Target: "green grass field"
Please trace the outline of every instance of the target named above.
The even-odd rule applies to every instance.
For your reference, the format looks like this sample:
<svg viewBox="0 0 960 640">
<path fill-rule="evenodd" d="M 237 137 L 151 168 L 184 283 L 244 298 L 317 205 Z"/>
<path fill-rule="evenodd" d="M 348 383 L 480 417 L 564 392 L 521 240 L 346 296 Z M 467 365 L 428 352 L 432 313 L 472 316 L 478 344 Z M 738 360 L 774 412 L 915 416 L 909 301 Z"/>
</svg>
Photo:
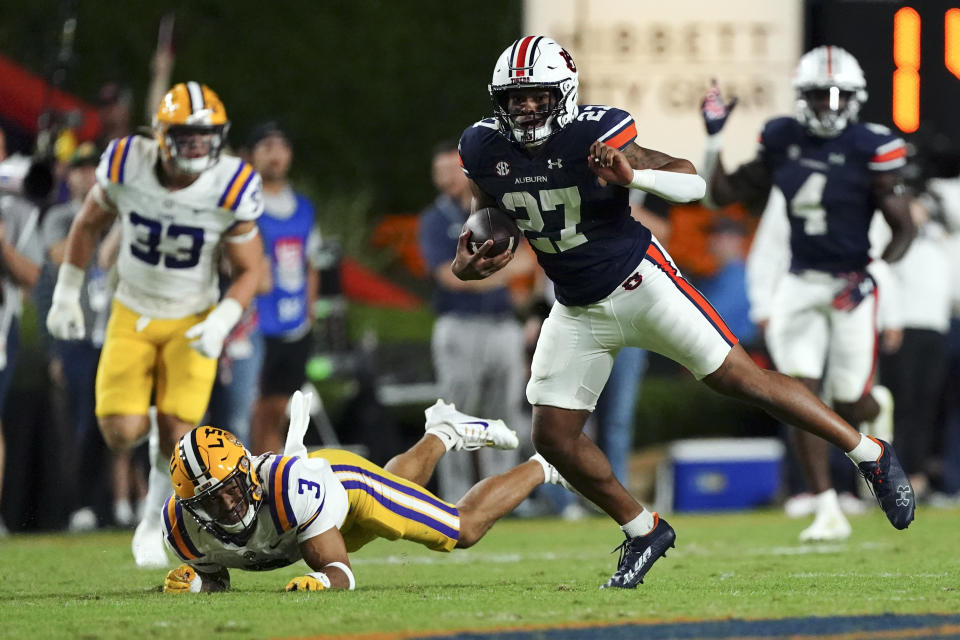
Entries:
<svg viewBox="0 0 960 640">
<path fill-rule="evenodd" d="M 598 591 L 617 561 L 608 552 L 620 542 L 618 530 L 604 517 L 570 523 L 549 519 L 503 521 L 474 549 L 441 555 L 408 543 L 374 542 L 352 558 L 359 588 L 354 592 L 283 593 L 287 579 L 304 572 L 304 564 L 265 573 L 232 572 L 232 593 L 167 596 L 159 588 L 165 572 L 136 569 L 129 552 L 130 531 L 79 535 L 18 535 L 0 541 L 0 616 L 3 638 L 189 638 L 204 637 L 249 638 L 367 634 L 379 632 L 378 638 L 402 637 L 405 631 L 479 630 L 636 621 L 853 615 L 885 613 L 960 613 L 960 554 L 957 550 L 959 510 L 922 510 L 909 530 L 898 533 L 877 510 L 853 519 L 854 535 L 843 544 L 800 545 L 795 539 L 804 522 L 787 519 L 778 511 L 723 515 L 671 516 L 679 546 L 653 568 L 645 584 L 635 591 Z"/>
</svg>

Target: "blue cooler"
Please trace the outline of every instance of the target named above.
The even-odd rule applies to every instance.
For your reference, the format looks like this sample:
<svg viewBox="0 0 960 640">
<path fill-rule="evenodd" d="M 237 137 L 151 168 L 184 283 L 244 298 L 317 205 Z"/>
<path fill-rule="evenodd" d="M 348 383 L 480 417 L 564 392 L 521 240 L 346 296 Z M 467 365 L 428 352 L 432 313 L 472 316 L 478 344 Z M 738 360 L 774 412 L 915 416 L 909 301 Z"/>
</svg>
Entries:
<svg viewBox="0 0 960 640">
<path fill-rule="evenodd" d="M 727 439 L 696 439 L 676 441 L 669 446 L 667 459 L 658 470 L 656 503 L 658 509 L 681 511 L 711 511 L 748 509 L 770 504 L 777 499 L 781 486 L 781 467 L 785 450 L 783 443 L 777 438 L 731 438 Z"/>
</svg>

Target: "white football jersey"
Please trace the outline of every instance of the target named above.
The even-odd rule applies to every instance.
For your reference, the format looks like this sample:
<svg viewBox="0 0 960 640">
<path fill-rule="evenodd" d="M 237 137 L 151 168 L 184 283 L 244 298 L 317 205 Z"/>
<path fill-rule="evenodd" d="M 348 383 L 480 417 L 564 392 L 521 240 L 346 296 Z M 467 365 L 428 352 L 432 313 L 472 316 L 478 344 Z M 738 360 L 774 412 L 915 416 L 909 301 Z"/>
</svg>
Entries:
<svg viewBox="0 0 960 640">
<path fill-rule="evenodd" d="M 157 176 L 158 146 L 155 140 L 136 135 L 113 140 L 103 154 L 96 172 L 97 181 L 110 200 L 117 206 L 122 224 L 122 237 L 117 266 L 119 277 L 116 299 L 141 315 L 159 318 L 177 318 L 204 311 L 219 299 L 217 260 L 217 248 L 223 235 L 238 222 L 257 219 L 262 211 L 261 178 L 250 165 L 235 157 L 222 156 L 213 167 L 205 171 L 189 187 L 171 191 L 161 185 Z"/>
<path fill-rule="evenodd" d="M 171 495 L 163 510 L 164 539 L 167 545 L 181 560 L 201 571 L 212 573 L 223 567 L 256 571 L 273 569 L 289 565 L 301 559 L 299 544 L 334 527 L 340 527 L 347 515 L 349 507 L 346 491 L 334 474 L 328 461 L 322 458 L 309 458 L 269 455 L 254 461 L 263 489 L 262 505 L 258 513 L 254 532 L 245 545 L 241 546 L 223 542 L 207 531 Z"/>
</svg>

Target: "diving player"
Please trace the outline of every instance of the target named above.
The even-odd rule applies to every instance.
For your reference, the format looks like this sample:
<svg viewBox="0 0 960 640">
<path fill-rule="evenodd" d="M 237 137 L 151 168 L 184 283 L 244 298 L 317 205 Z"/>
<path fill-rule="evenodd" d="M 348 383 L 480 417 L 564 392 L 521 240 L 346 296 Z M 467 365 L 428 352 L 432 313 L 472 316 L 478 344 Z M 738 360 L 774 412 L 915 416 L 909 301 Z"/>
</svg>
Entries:
<svg viewBox="0 0 960 640">
<path fill-rule="evenodd" d="M 724 104 L 715 84 L 703 104 L 708 135 L 706 169 L 710 198 L 718 207 L 737 201 L 752 203 L 764 200 L 774 185 L 784 194 L 789 221 L 791 262 L 788 273 L 779 279 L 765 336 L 776 369 L 801 381 L 811 392 L 818 392 L 826 368 L 824 393 L 838 414 L 851 424 L 861 424 L 866 435 L 880 435 L 874 423 L 892 419 L 892 399 L 886 388 L 872 386 L 876 360 L 878 291 L 890 277 L 888 264 L 899 260 L 907 251 L 915 232 L 898 169 L 906 163 L 905 142 L 884 126 L 856 122 L 860 105 L 867 99 L 865 77 L 855 57 L 840 47 L 820 46 L 802 56 L 792 81 L 797 94 L 797 116 L 773 118 L 762 128 L 758 156 L 728 175 L 720 161 L 721 131 L 735 103 Z M 831 485 L 825 442 L 808 433 L 794 429 L 795 447 L 809 487 L 816 495 L 817 510 L 813 523 L 799 534 L 802 541 L 846 539 L 852 531 Z M 880 210 L 893 232 L 880 260 L 870 261 L 869 228 L 876 208 Z M 886 407 L 886 416 L 881 415 L 881 401 Z"/>
<path fill-rule="evenodd" d="M 96 412 L 103 437 L 111 449 L 122 451 L 136 446 L 149 432 L 148 412 L 152 398 L 157 410 L 159 445 L 151 448 L 151 472 L 143 519 L 134 534 L 133 551 L 138 566 L 166 566 L 167 560 L 162 541 L 159 512 L 169 492 L 167 465 L 174 444 L 200 421 L 207 406 L 223 341 L 253 296 L 261 273 L 262 251 L 255 221 L 262 211 L 261 180 L 251 166 L 234 157 L 221 156 L 229 126 L 224 105 L 211 89 L 194 81 L 176 85 L 163 97 L 153 122 L 154 140 L 136 135 L 111 141 L 96 171 L 97 181 L 71 227 L 46 324 L 52 335 L 63 340 L 83 337 L 83 318 L 79 302 L 85 267 L 97 242 L 118 216 L 122 223 L 122 235 L 117 266 L 119 279 L 96 378 Z M 232 285 L 218 302 L 217 257 L 223 250 L 233 269 Z"/>
<path fill-rule="evenodd" d="M 604 454 L 581 432 L 622 346 L 634 346 L 652 350 L 679 362 L 714 390 L 749 402 L 842 448 L 869 478 L 887 515 L 896 528 L 905 528 L 913 518 L 913 493 L 892 449 L 862 436 L 795 380 L 757 367 L 706 299 L 680 274 L 669 255 L 645 227 L 630 216 L 627 188 L 641 189 L 673 201 L 695 201 L 704 195 L 705 185 L 690 162 L 636 145 L 636 123 L 628 113 L 610 106 L 577 104 L 578 71 L 571 55 L 554 41 L 543 36 L 527 36 L 510 45 L 498 59 L 489 88 L 496 115 L 468 127 L 460 140 L 461 163 L 474 188 L 475 207 L 497 206 L 510 212 L 527 237 L 548 277 L 555 283 L 557 301 L 541 330 L 526 394 L 533 407 L 533 441 L 537 450 L 581 493 L 618 522 L 625 534 L 618 569 L 603 587 L 636 588 L 655 561 L 675 542 L 675 532 L 665 520 L 643 508 L 617 481 Z M 472 254 L 468 248 L 469 232 L 461 234 L 452 270 L 461 280 L 485 278 L 512 259 L 509 252 L 488 259 L 489 242 Z"/>
<path fill-rule="evenodd" d="M 291 419 L 283 455 L 266 454 L 253 459 L 231 433 L 212 427 L 199 427 L 182 437 L 170 461 L 170 476 L 175 492 L 163 510 L 165 540 L 185 563 L 167 574 L 163 591 L 170 593 L 222 591 L 230 588 L 229 568 L 266 570 L 287 566 L 302 558 L 313 571 L 288 581 L 285 590 L 353 589 L 356 581 L 347 555 L 377 538 L 410 540 L 439 551 L 470 547 L 481 539 L 494 522 L 517 506 L 535 488 L 545 482 L 562 483 L 555 470 L 538 455 L 505 473 L 485 479 L 473 487 L 456 505 L 444 502 L 423 488 L 441 457 L 449 450 L 469 450 L 487 446 L 514 450 L 519 444 L 518 436 L 501 421 L 471 417 L 440 401 L 426 411 L 425 436 L 407 451 L 393 458 L 382 468 L 348 451 L 323 449 L 308 455 L 301 442 L 309 421 L 308 400 L 297 391 L 291 401 Z"/>
</svg>

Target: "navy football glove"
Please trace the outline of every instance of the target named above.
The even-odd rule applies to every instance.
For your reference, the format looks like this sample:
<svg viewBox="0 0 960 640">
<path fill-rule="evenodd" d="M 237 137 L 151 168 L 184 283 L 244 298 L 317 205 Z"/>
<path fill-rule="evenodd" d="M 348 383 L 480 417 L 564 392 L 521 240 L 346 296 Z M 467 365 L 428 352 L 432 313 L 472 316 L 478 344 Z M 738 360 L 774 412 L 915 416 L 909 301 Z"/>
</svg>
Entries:
<svg viewBox="0 0 960 640">
<path fill-rule="evenodd" d="M 846 276 L 847 282 L 843 289 L 835 297 L 832 302 L 832 306 L 837 309 L 843 311 L 849 311 L 854 309 L 866 298 L 872 294 L 876 287 L 876 283 L 872 275 L 865 271 L 860 271 L 851 273 Z"/>
<path fill-rule="evenodd" d="M 735 96 L 728 103 L 724 104 L 716 79 L 712 79 L 710 88 L 707 92 L 701 104 L 701 110 L 708 135 L 714 135 L 720 132 L 724 126 L 727 119 L 739 100 Z"/>
</svg>

